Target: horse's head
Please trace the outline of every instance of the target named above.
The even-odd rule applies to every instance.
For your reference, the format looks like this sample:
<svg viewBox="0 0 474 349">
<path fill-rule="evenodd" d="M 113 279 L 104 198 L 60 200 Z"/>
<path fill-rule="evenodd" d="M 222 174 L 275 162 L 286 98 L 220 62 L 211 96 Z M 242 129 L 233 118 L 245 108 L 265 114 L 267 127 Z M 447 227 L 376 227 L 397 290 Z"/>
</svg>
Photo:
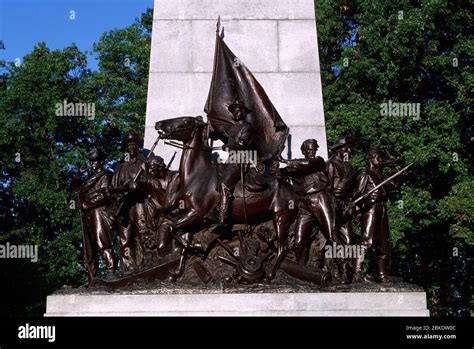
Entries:
<svg viewBox="0 0 474 349">
<path fill-rule="evenodd" d="M 185 142 L 189 141 L 193 136 L 194 132 L 198 129 L 206 125 L 201 116 L 195 117 L 181 117 L 163 120 L 156 122 L 155 127 L 162 139 L 171 139 L 180 141 Z"/>
</svg>

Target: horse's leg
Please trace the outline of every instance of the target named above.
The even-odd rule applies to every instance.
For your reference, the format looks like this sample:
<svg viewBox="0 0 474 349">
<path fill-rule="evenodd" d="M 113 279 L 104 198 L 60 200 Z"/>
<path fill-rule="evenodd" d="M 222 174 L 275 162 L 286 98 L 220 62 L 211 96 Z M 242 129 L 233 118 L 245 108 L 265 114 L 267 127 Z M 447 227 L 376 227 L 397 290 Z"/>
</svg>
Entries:
<svg viewBox="0 0 474 349">
<path fill-rule="evenodd" d="M 177 230 L 185 226 L 189 226 L 190 225 L 199 218 L 198 213 L 194 210 L 190 210 L 188 213 L 174 222 L 171 227 L 170 232 L 177 242 L 181 245 L 189 252 L 201 253 L 205 253 L 205 248 L 199 244 L 194 244 L 196 245 L 191 244 L 191 239 L 187 239 L 177 233 Z"/>
<path fill-rule="evenodd" d="M 170 233 L 177 241 L 180 244 L 186 249 L 190 249 L 191 247 L 190 243 L 180 235 L 177 232 L 179 229 L 188 224 L 189 220 L 191 222 L 196 219 L 197 212 L 195 210 L 191 209 L 186 214 L 172 222 L 170 226 Z"/>
<path fill-rule="evenodd" d="M 157 248 L 158 255 L 161 257 L 165 257 L 167 255 L 171 252 L 171 244 L 173 236 L 172 236 L 171 232 L 172 228 L 168 221 L 164 220 L 163 220 L 161 225 L 160 226 L 156 235 L 156 239 L 155 243 Z"/>
<path fill-rule="evenodd" d="M 183 246 L 183 247 L 180 248 L 180 259 L 179 263 L 178 268 L 175 272 L 170 272 L 170 275 L 171 281 L 174 281 L 183 275 L 185 267 L 185 263 L 187 255 L 187 248 Z M 184 234 L 183 235 L 184 241 L 185 241 L 187 245 L 191 245 L 192 235 L 191 233 L 186 233 Z"/>
<path fill-rule="evenodd" d="M 191 208 L 187 213 L 174 221 L 172 225 L 175 230 L 177 230 L 194 222 L 198 217 L 198 212 L 193 208 Z"/>
<path fill-rule="evenodd" d="M 275 180 L 270 188 L 271 198 L 270 210 L 273 214 L 273 224 L 277 239 L 278 244 L 277 249 L 277 257 L 267 278 L 270 280 L 274 278 L 277 270 L 288 252 L 287 243 L 289 229 L 298 211 L 297 207 L 298 199 L 295 195 L 291 186 L 283 180 Z"/>
<path fill-rule="evenodd" d="M 284 211 L 274 212 L 273 219 L 273 225 L 276 233 L 278 245 L 277 248 L 278 248 L 277 257 L 274 263 L 268 276 L 269 281 L 274 278 L 276 274 L 276 272 L 287 253 L 287 244 L 288 232 L 294 217 L 294 210 L 282 210 Z"/>
<path fill-rule="evenodd" d="M 178 270 L 178 275 L 181 276 L 184 272 L 185 265 L 185 261 L 187 256 L 187 250 L 184 248 L 183 248 L 180 259 L 180 262 Z M 190 244 L 192 239 L 192 234 L 190 233 L 186 233 L 183 235 L 185 240 L 189 244 Z"/>
</svg>

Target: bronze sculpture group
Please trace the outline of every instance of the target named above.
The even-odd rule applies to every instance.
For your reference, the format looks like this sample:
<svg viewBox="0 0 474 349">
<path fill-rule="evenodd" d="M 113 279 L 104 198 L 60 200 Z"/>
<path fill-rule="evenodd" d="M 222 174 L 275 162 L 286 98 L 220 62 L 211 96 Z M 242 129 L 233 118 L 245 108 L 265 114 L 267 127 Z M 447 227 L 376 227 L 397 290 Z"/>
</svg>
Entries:
<svg viewBox="0 0 474 349">
<path fill-rule="evenodd" d="M 351 144 L 347 136 L 341 135 L 330 149 L 332 154 L 327 161 L 317 155 L 318 143 L 315 139 L 306 139 L 301 146 L 303 159 L 284 159 L 281 155 L 289 131 L 258 82 L 243 64 L 235 67 L 235 56 L 216 34 L 216 50 L 212 83 L 206 107 L 207 122 L 201 117 L 182 117 L 158 121 L 155 126 L 158 137 L 147 158 L 140 152 L 141 138 L 135 134 L 128 134 L 123 141 L 127 157 L 112 173 L 104 169 L 104 156 L 96 148 L 89 152 L 89 166 L 82 166 L 72 179 L 71 190 L 79 194 L 83 234 L 83 251 L 90 285 L 101 284 L 118 287 L 143 280 L 175 280 L 188 278 L 205 282 L 229 282 L 250 283 L 273 280 L 280 272 L 306 282 L 322 285 L 332 279 L 337 283 L 365 282 L 363 261 L 373 244 L 375 249 L 375 282 L 386 282 L 389 259 L 389 229 L 386 205 L 386 186 L 394 184 L 382 176 L 383 153 L 375 149 L 368 150 L 365 157 L 368 166 L 362 170 L 354 170 L 349 163 Z M 169 171 L 162 158 L 152 153 L 159 140 L 183 150 L 178 171 Z M 230 154 L 226 163 L 217 162 L 212 144 L 218 138 L 225 144 L 221 148 Z M 340 246 L 345 251 L 356 245 L 360 247 L 356 256 L 326 254 L 328 247 Z M 357 242 L 353 234 L 353 221 L 359 221 L 361 235 Z"/>
<path fill-rule="evenodd" d="M 175 259 L 176 263 L 167 265 L 164 275 L 173 280 L 183 276 L 187 258 L 192 255 L 205 259 L 214 247 L 225 249 L 227 256 L 219 256 L 222 262 L 232 264 L 247 282 L 273 279 L 278 269 L 287 270 L 281 265 L 284 260 L 296 262 L 299 266 L 283 264 L 294 270 L 288 274 L 297 278 L 312 268 L 317 273 L 327 269 L 338 283 L 364 282 L 363 267 L 364 257 L 375 240 L 375 282 L 387 281 L 387 267 L 389 256 L 389 228 L 385 204 L 386 192 L 385 186 L 375 187 L 383 181 L 381 170 L 383 164 L 382 153 L 373 149 L 366 153 L 367 168 L 356 172 L 345 159 L 351 150 L 347 136 L 341 136 L 331 148 L 332 156 L 326 161 L 315 155 L 319 145 L 315 139 L 305 140 L 301 148 L 305 158 L 292 160 L 278 159 L 287 166 L 278 169 L 278 176 L 270 172 L 271 161 L 264 164 L 220 164 L 212 159 L 212 149 L 208 144 L 206 123 L 199 117 L 184 117 L 157 122 L 156 126 L 161 138 L 182 141 L 183 152 L 179 172 L 167 169 L 161 157 L 153 155 L 146 160 L 139 151 L 138 135 L 128 134 L 124 142 L 127 152 L 127 160 L 118 165 L 113 174 L 103 168 L 104 158 L 96 148 L 89 152 L 89 175 L 83 179 L 87 166 L 82 166 L 71 182 L 71 189 L 79 193 L 84 231 L 84 257 L 91 285 L 99 280 L 111 281 L 139 274 L 161 259 Z M 308 266 L 315 230 L 319 230 L 325 242 L 323 247 L 333 244 L 347 246 L 355 243 L 352 231 L 353 216 L 359 216 L 361 235 L 359 243 L 363 254 L 349 258 L 342 257 L 324 258 L 324 250 L 315 252 L 323 259 L 314 265 Z M 266 237 L 268 245 L 273 247 L 263 256 L 244 239 L 269 221 L 273 222 L 271 231 Z M 223 181 L 229 168 L 237 178 L 232 193 L 222 194 Z M 348 210 L 348 203 L 375 189 L 354 208 Z M 224 244 L 234 238 L 241 243 L 239 253 Z M 198 267 L 213 279 L 220 278 L 202 264 Z M 113 243 L 115 232 L 118 236 L 119 251 L 114 251 Z M 194 234 L 209 235 L 196 243 L 193 238 Z M 307 281 L 323 283 L 320 275 Z M 242 226 L 236 234 L 230 233 L 236 225 Z M 106 275 L 97 275 L 99 263 Z M 259 265 L 258 272 L 252 273 L 252 264 Z M 229 211 L 224 217 L 223 207 Z M 143 172 L 134 180 L 141 168 Z"/>
</svg>

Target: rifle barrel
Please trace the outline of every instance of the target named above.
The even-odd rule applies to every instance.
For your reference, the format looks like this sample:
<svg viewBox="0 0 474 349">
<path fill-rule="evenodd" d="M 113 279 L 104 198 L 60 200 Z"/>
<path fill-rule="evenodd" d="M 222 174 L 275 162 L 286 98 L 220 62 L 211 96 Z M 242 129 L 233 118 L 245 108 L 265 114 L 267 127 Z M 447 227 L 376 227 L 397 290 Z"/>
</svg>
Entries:
<svg viewBox="0 0 474 349">
<path fill-rule="evenodd" d="M 404 172 L 415 163 L 413 162 L 408 165 L 394 174 L 390 176 L 379 184 L 370 190 L 365 194 L 353 201 L 349 206 L 349 207 L 353 207 L 359 202 L 365 199 L 366 198 L 375 191 L 379 189 L 381 187 L 386 184 L 390 181 L 395 178 L 399 175 Z"/>
</svg>

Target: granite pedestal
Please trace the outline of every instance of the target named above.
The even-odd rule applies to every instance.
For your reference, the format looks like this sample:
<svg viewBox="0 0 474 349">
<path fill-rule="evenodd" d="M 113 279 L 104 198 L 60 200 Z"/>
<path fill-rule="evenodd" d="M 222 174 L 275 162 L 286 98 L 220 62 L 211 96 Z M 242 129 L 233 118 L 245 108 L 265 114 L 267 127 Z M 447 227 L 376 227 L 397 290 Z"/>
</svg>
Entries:
<svg viewBox="0 0 474 349">
<path fill-rule="evenodd" d="M 310 293 L 310 287 L 293 287 L 261 285 L 250 287 L 248 293 L 236 290 L 200 289 L 189 287 L 178 288 L 172 285 L 164 285 L 160 288 L 146 287 L 116 291 L 98 290 L 72 290 L 60 291 L 48 297 L 46 316 L 429 316 L 425 291 L 411 285 L 379 286 L 374 284 L 365 287 L 353 286 L 331 288 Z"/>
</svg>

